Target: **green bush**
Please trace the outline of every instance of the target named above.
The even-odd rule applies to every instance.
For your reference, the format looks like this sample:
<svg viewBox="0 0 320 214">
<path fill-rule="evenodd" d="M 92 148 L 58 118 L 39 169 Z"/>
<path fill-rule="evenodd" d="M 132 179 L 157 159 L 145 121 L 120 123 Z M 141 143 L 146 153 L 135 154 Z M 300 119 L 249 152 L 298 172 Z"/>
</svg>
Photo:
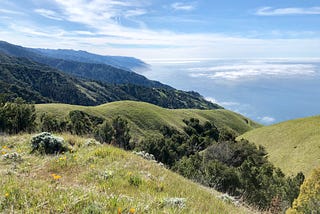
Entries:
<svg viewBox="0 0 320 214">
<path fill-rule="evenodd" d="M 54 136 L 50 133 L 46 132 L 44 132 L 37 135 L 33 136 L 31 140 L 32 152 L 36 152 L 36 151 L 42 154 L 52 154 L 64 152 L 69 150 L 65 143 L 63 139 L 63 138 L 58 137 Z"/>
<path fill-rule="evenodd" d="M 36 124 L 35 123 L 36 115 L 35 110 L 35 106 L 31 104 L 27 104 L 25 101 L 20 98 L 16 98 L 13 102 L 0 103 L 0 131 L 2 131 L 11 134 L 16 134 L 20 132 L 30 132 L 34 130 Z"/>
<path fill-rule="evenodd" d="M 313 213 L 317 214 L 320 213 L 320 167 L 318 168 L 313 170 L 310 177 L 303 182 L 300 189 L 300 193 L 297 199 L 295 199 L 292 206 L 286 213 L 288 214 Z"/>
<path fill-rule="evenodd" d="M 128 179 L 129 184 L 133 186 L 138 187 L 142 184 L 142 178 L 141 180 L 140 176 L 136 175 L 134 175 L 130 173 L 129 176 L 129 181 Z"/>
</svg>

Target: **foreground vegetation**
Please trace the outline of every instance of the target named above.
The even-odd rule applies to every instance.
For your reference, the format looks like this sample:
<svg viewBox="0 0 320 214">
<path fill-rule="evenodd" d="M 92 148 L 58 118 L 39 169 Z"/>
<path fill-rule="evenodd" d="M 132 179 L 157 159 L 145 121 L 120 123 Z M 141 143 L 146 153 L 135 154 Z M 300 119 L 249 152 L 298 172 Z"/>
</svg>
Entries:
<svg viewBox="0 0 320 214">
<path fill-rule="evenodd" d="M 291 214 L 310 213 L 319 213 L 320 211 L 320 168 L 318 167 L 318 168 L 313 170 L 311 173 L 310 177 L 303 183 L 300 189 L 300 193 L 298 198 L 293 202 L 293 206 L 287 212 L 287 214 Z"/>
<path fill-rule="evenodd" d="M 299 119 L 288 121 L 282 123 L 253 130 L 242 135 L 237 139 L 246 139 L 258 145 L 264 146 L 269 154 L 269 160 L 277 166 L 281 168 L 286 174 L 295 174 L 301 171 L 308 176 L 314 168 L 320 166 L 320 116 Z"/>
<path fill-rule="evenodd" d="M 107 211 L 111 213 L 166 213 L 251 213 L 251 211 L 242 207 L 237 207 L 216 197 L 221 195 L 211 189 L 207 189 L 189 181 L 154 162 L 147 161 L 129 152 L 107 145 L 100 145 L 92 140 L 67 134 L 61 135 L 69 145 L 73 145 L 71 151 L 54 155 L 43 155 L 36 153 L 31 153 L 31 135 L 1 136 L 0 141 L 1 156 L 0 161 L 0 212 L 7 213 L 11 212 L 38 213 L 103 213 Z M 4 155 L 14 153 L 19 154 L 15 156 Z"/>
<path fill-rule="evenodd" d="M 86 142 L 86 146 L 96 146 L 101 143 L 114 145 L 125 150 L 131 150 L 142 151 L 142 156 L 148 159 L 158 161 L 184 176 L 202 184 L 227 193 L 261 210 L 276 213 L 282 212 L 289 207 L 299 193 L 299 188 L 305 178 L 301 172 L 294 177 L 286 177 L 279 168 L 274 167 L 266 158 L 267 153 L 263 147 L 258 147 L 245 140 L 238 142 L 234 139 L 239 133 L 239 121 L 249 126 L 251 121 L 238 115 L 230 113 L 234 119 L 224 123 L 215 123 L 215 119 L 202 122 L 198 118 L 182 119 L 182 126 L 168 126 L 166 120 L 164 125 L 159 125 L 160 115 L 164 119 L 168 110 L 159 109 L 150 115 L 157 115 L 156 120 L 148 119 L 139 114 L 140 119 L 131 117 L 138 112 L 149 112 L 156 107 L 142 103 L 143 109 L 133 108 L 142 104 L 131 102 L 116 103 L 116 107 L 122 104 L 126 107 L 133 106 L 132 112 L 127 108 L 121 110 L 128 113 L 116 116 L 109 111 L 110 116 L 105 116 L 104 111 L 89 112 L 94 109 L 104 107 L 103 110 L 108 109 L 104 106 L 88 107 L 61 105 L 54 105 L 52 109 L 57 111 L 36 112 L 34 105 L 27 104 L 18 99 L 14 103 L 8 102 L 1 104 L 2 110 L 0 116 L 0 130 L 12 134 L 24 131 L 47 131 L 59 133 L 67 132 L 81 136 L 94 137 L 98 142 Z M 50 133 L 43 133 L 31 139 L 32 154 L 39 155 L 69 153 L 73 155 L 80 148 L 77 142 L 72 140 L 65 144 L 62 139 L 53 137 Z M 145 135 L 139 135 L 138 129 L 134 133 L 135 139 L 131 138 L 130 125 L 134 124 L 142 130 L 146 122 L 157 127 L 147 131 Z M 21 155 L 16 152 L 10 154 L 2 150 L 4 160 L 21 161 Z M 142 184 L 142 179 L 138 176 L 131 177 L 131 174 L 128 179 L 130 184 L 137 187 Z M 165 199 L 165 203 L 171 203 L 185 206 L 185 199 L 175 198 L 171 199 Z M 53 180 L 60 180 L 61 176 L 59 171 L 51 173 Z M 223 110 L 222 114 L 218 112 L 217 117 L 212 117 L 221 121 L 227 111 Z M 209 112 L 195 111 L 191 112 L 205 117 Z M 104 177 L 113 177 L 114 169 L 107 171 Z M 129 123 L 126 117 L 136 122 L 140 120 L 140 124 Z M 64 111 L 56 106 L 68 107 L 70 110 Z M 181 109 L 182 115 L 190 112 Z M 66 156 L 56 161 L 67 160 Z M 13 148 L 5 145 L 4 149 Z M 104 153 L 103 158 L 107 157 Z"/>
</svg>

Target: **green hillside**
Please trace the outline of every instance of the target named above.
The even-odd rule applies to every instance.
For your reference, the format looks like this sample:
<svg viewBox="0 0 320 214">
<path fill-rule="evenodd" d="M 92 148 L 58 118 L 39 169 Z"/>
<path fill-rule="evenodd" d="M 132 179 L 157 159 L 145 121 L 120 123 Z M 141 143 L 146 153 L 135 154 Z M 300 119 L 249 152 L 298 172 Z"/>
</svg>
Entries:
<svg viewBox="0 0 320 214">
<path fill-rule="evenodd" d="M 90 79 L 84 79 L 66 74 L 48 66 L 23 58 L 12 57 L 0 52 L 0 95 L 4 94 L 10 99 L 20 97 L 29 102 L 42 103 L 64 103 L 91 106 L 114 101 L 127 100 L 143 101 L 167 108 L 183 108 L 210 109 L 223 108 L 218 105 L 205 100 L 201 95 L 195 92 L 187 92 L 174 89 L 169 87 L 165 88 L 156 88 L 138 85 L 126 80 L 125 84 L 110 84 L 94 81 Z"/>
<path fill-rule="evenodd" d="M 173 127 L 181 131 L 183 126 L 185 126 L 183 119 L 197 118 L 201 121 L 212 121 L 219 127 L 226 126 L 241 134 L 252 129 L 260 126 L 260 125 L 236 113 L 224 109 L 212 110 L 181 109 L 167 109 L 143 102 L 127 101 L 119 101 L 93 107 L 78 106 L 63 104 L 39 104 L 35 106 L 38 114 L 49 112 L 61 118 L 66 117 L 71 110 L 81 110 L 93 115 L 109 119 L 119 115 L 129 121 L 131 132 L 134 137 L 140 135 L 144 136 L 148 134 L 155 134 L 159 132 L 160 127 L 164 125 Z"/>
<path fill-rule="evenodd" d="M 263 145 L 269 154 L 270 161 L 281 168 L 286 174 L 294 174 L 300 171 L 307 175 L 311 172 L 311 170 L 320 165 L 320 116 L 316 116 L 314 117 L 305 118 L 288 121 L 282 123 L 253 130 L 239 137 L 239 139 L 244 138 L 259 145 Z"/>
<path fill-rule="evenodd" d="M 134 72 L 130 72 L 136 68 L 148 66 L 145 63 L 138 59 L 130 57 L 104 56 L 89 53 L 84 51 L 43 49 L 33 49 L 15 45 L 0 40 L 0 51 L 8 55 L 15 57 L 21 57 L 26 58 L 32 61 L 47 65 L 51 67 L 70 74 L 88 79 L 95 80 L 111 84 L 133 84 L 143 86 L 169 89 L 173 89 L 173 88 L 159 82 L 150 80 L 143 76 Z"/>
<path fill-rule="evenodd" d="M 254 213 L 246 208 L 228 203 L 219 198 L 220 194 L 215 191 L 196 184 L 168 170 L 154 162 L 145 160 L 138 156 L 120 149 L 106 145 L 96 145 L 86 146 L 87 139 L 69 135 L 62 135 L 65 141 L 73 144 L 73 152 L 56 155 L 48 155 L 30 154 L 30 135 L 17 135 L 9 137 L 1 136 L 0 145 L 1 158 L 0 159 L 0 213 L 7 213 L 111 213 L 215 213 L 235 213 Z"/>
</svg>

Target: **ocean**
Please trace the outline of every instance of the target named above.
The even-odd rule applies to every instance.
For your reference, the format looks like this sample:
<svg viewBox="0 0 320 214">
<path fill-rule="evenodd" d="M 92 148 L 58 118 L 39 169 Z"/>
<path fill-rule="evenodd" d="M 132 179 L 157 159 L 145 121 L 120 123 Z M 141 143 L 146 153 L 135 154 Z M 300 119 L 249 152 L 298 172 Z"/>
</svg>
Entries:
<svg viewBox="0 0 320 214">
<path fill-rule="evenodd" d="M 150 60 L 146 62 L 151 65 L 151 69 L 143 73 L 147 78 L 162 82 L 178 89 L 189 91 L 197 91 L 207 99 L 213 102 L 217 103 L 226 108 L 244 115 L 256 121 L 266 125 L 272 124 L 292 119 L 316 115 L 320 114 L 320 59 L 188 59 L 186 60 Z"/>
</svg>

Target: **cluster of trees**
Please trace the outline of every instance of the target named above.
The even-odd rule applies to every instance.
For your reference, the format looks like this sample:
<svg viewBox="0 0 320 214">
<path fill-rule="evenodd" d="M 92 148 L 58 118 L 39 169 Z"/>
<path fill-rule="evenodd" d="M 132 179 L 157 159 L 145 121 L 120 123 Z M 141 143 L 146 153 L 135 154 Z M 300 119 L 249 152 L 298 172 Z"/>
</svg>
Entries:
<svg viewBox="0 0 320 214">
<path fill-rule="evenodd" d="M 91 136 L 103 143 L 111 144 L 127 150 L 131 149 L 129 129 L 128 122 L 124 119 L 118 116 L 112 119 L 111 123 L 106 120 L 102 118 L 91 115 L 79 110 L 70 111 L 68 117 L 63 120 L 59 120 L 51 114 L 45 113 L 40 116 L 40 127 L 41 131 L 52 132 L 70 132 L 70 133 L 82 136 L 84 135 Z"/>
<path fill-rule="evenodd" d="M 27 104 L 25 101 L 20 98 L 15 99 L 14 101 L 6 102 L 4 97 L 3 96 L 0 100 L 0 132 L 5 132 L 11 134 L 15 134 L 21 132 L 29 132 L 35 130 L 36 126 L 35 119 L 36 119 L 35 106 L 31 104 Z"/>
<path fill-rule="evenodd" d="M 279 168 L 274 167 L 268 160 L 266 150 L 262 147 L 257 147 L 253 144 L 245 140 L 235 141 L 235 133 L 225 128 L 219 130 L 213 123 L 205 122 L 203 125 L 195 118 L 184 121 L 186 125 L 183 133 L 168 127 L 163 127 L 161 130 L 162 136 L 148 138 L 139 145 L 141 150 L 143 150 L 154 155 L 157 160 L 163 162 L 182 175 L 197 182 L 224 192 L 237 197 L 263 210 L 268 210 L 275 213 L 282 211 L 289 207 L 293 201 L 299 194 L 299 188 L 305 178 L 301 172 L 294 177 L 286 177 Z"/>
<path fill-rule="evenodd" d="M 8 101 L 8 97 L 0 96 L 0 132 L 11 134 L 16 134 L 20 132 L 31 132 L 35 131 L 50 132 L 69 132 L 78 135 L 86 135 L 95 137 L 98 140 L 103 143 L 108 143 L 127 150 L 133 148 L 130 144 L 130 138 L 128 123 L 127 121 L 119 116 L 114 118 L 110 123 L 102 118 L 94 116 L 78 110 L 70 111 L 68 117 L 62 120 L 57 119 L 54 115 L 47 113 L 41 114 L 37 124 L 37 117 L 34 104 L 28 104 L 22 98 L 17 98 L 12 101 Z"/>
</svg>

